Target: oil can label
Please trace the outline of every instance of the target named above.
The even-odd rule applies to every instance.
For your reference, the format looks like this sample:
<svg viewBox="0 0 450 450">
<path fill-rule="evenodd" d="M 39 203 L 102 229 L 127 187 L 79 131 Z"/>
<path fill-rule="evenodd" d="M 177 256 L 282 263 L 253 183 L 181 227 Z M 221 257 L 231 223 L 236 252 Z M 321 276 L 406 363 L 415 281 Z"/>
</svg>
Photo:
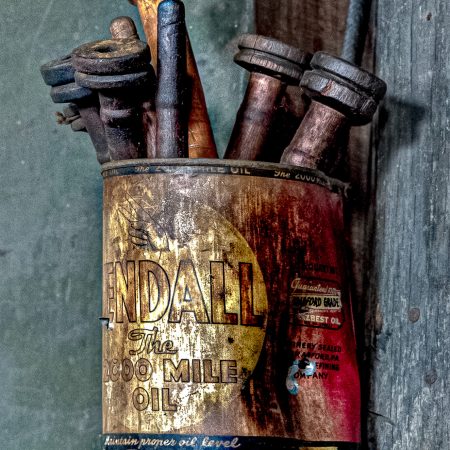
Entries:
<svg viewBox="0 0 450 450">
<path fill-rule="evenodd" d="M 109 324 L 103 333 L 103 387 L 104 431 L 109 432 L 134 431 L 137 423 L 141 432 L 162 433 L 194 426 L 213 414 L 223 414 L 230 402 L 238 396 L 257 363 L 263 346 L 267 316 L 267 298 L 264 280 L 255 256 L 245 239 L 219 212 L 204 204 L 180 195 L 162 198 L 157 185 L 151 190 L 136 182 L 115 184 L 105 197 L 104 268 L 104 315 Z"/>
<path fill-rule="evenodd" d="M 342 327 L 344 320 L 341 293 L 338 283 L 327 280 L 321 280 L 302 278 L 296 278 L 291 285 L 291 300 L 294 316 L 294 324 L 298 326 L 315 327 L 335 330 Z"/>
<path fill-rule="evenodd" d="M 231 165 L 204 166 L 194 163 L 164 165 L 163 170 L 151 163 L 127 164 L 106 177 L 104 202 L 103 317 L 109 328 L 103 330 L 103 431 L 110 437 L 130 436 L 148 439 L 132 443 L 110 439 L 107 449 L 136 448 L 211 448 L 239 448 L 308 449 L 341 447 L 352 448 L 360 439 L 360 403 L 358 369 L 345 262 L 342 198 L 339 188 L 328 180 L 320 181 L 316 173 L 260 168 L 257 174 L 247 167 L 235 168 Z"/>
</svg>

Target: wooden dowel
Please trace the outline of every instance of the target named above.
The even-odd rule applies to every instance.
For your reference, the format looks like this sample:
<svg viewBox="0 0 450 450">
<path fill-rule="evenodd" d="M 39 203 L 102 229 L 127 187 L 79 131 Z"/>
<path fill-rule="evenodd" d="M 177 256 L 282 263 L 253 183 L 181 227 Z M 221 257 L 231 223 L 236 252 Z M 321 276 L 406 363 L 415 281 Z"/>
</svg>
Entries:
<svg viewBox="0 0 450 450">
<path fill-rule="evenodd" d="M 188 136 L 189 158 L 218 158 L 217 150 L 207 109 L 204 92 L 189 37 L 186 30 L 187 81 L 190 86 L 190 93 L 187 106 L 189 110 L 188 118 Z M 157 68 L 157 21 L 158 7 L 162 0 L 130 0 L 130 2 L 138 7 L 144 30 L 147 40 L 153 56 L 153 63 L 156 70 Z"/>
<path fill-rule="evenodd" d="M 325 171 L 332 165 L 336 156 L 331 150 L 335 148 L 335 143 L 344 132 L 349 129 L 349 122 L 345 115 L 323 104 L 313 101 L 305 116 L 292 141 L 286 149 L 280 162 L 292 165 L 314 169 L 319 169 Z"/>
<path fill-rule="evenodd" d="M 254 161 L 261 160 L 263 150 L 279 103 L 287 85 L 277 79 L 256 72 L 251 74 L 244 100 L 239 110 L 236 121 L 224 159 L 230 159 Z"/>
<path fill-rule="evenodd" d="M 163 0 L 158 7 L 158 74 L 156 100 L 157 128 L 156 153 L 157 158 L 188 158 L 186 103 L 186 55 L 185 14 L 184 5 L 181 0 Z"/>
<path fill-rule="evenodd" d="M 156 115 L 155 102 L 156 78 L 153 67 L 149 67 L 150 73 L 149 81 L 142 91 L 142 106 L 141 104 L 142 125 L 145 139 L 146 153 L 147 160 L 156 158 Z M 127 16 L 122 16 L 115 19 L 111 22 L 110 29 L 111 35 L 113 39 L 140 39 L 133 19 Z M 155 58 L 151 54 L 150 58 Z"/>
</svg>

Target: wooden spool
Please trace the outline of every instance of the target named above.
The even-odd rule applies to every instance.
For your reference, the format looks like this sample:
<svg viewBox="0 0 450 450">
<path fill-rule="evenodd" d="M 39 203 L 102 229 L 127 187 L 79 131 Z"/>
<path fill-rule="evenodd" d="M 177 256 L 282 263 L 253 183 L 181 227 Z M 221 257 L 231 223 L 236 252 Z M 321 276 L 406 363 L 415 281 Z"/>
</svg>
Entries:
<svg viewBox="0 0 450 450">
<path fill-rule="evenodd" d="M 150 70 L 150 56 L 147 44 L 138 40 L 132 39 L 117 39 L 97 41 L 83 45 L 74 50 L 72 54 L 73 63 L 76 69 L 75 80 L 81 86 L 97 91 L 100 102 L 100 116 L 103 122 L 110 155 L 113 161 L 145 157 L 146 152 L 142 124 L 140 117 L 140 101 L 138 90 L 150 83 L 153 74 Z"/>
<path fill-rule="evenodd" d="M 155 100 L 156 89 L 155 82 L 151 82 L 142 94 L 142 123 L 144 132 L 146 147 L 146 155 L 148 159 L 154 159 L 156 156 L 156 130 L 157 126 Z M 113 39 L 135 39 L 139 40 L 139 37 L 135 23 L 129 16 L 122 16 L 113 20 L 110 25 L 110 31 Z M 154 75 L 153 68 L 151 68 L 152 76 L 152 81 L 156 80 L 156 76 Z"/>
<path fill-rule="evenodd" d="M 318 51 L 311 60 L 312 71 L 306 72 L 302 80 L 301 85 L 307 95 L 311 97 L 313 101 L 291 144 L 285 149 L 281 162 L 321 170 L 328 172 L 336 157 L 331 150 L 336 150 L 336 143 L 347 133 L 350 126 L 357 125 L 363 125 L 369 123 L 386 91 L 386 84 L 374 75 L 337 57 Z"/>
<path fill-rule="evenodd" d="M 311 56 L 298 49 L 273 39 L 262 36 L 248 34 L 241 38 L 239 44 L 239 50 L 234 59 L 236 63 L 251 72 L 250 78 L 244 100 L 240 108 L 228 147 L 225 155 L 225 159 L 261 160 L 276 113 L 288 85 L 298 85 Z"/>
</svg>

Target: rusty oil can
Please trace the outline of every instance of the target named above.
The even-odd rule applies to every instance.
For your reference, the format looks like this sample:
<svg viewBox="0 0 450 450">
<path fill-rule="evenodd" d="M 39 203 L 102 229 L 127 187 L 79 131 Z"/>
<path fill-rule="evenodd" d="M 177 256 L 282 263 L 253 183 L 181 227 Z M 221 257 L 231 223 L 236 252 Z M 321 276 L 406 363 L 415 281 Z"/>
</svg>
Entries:
<svg viewBox="0 0 450 450">
<path fill-rule="evenodd" d="M 264 449 L 358 449 L 360 399 L 354 335 L 345 260 L 343 213 L 344 186 L 316 171 L 274 164 L 211 160 L 138 160 L 104 164 L 104 216 L 103 313 L 107 323 L 103 331 L 103 449 L 196 449 L 217 448 Z M 308 375 L 299 371 L 300 363 L 306 360 L 314 362 L 316 371 Z"/>
</svg>

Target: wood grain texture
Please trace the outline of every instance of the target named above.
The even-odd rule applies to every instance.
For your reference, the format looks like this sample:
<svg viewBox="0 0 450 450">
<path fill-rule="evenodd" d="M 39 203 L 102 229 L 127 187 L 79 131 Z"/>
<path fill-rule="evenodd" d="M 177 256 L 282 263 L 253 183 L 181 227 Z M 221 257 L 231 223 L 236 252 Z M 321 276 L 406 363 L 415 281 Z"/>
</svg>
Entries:
<svg viewBox="0 0 450 450">
<path fill-rule="evenodd" d="M 373 265 L 368 280 L 371 284 L 366 327 L 370 381 L 369 416 L 369 448 L 379 450 L 450 449 L 449 414 L 450 410 L 449 381 L 450 349 L 449 255 L 450 251 L 450 189 L 449 104 L 448 99 L 450 55 L 449 39 L 450 3 L 437 0 L 378 0 L 376 62 L 380 76 L 388 82 L 389 92 L 376 132 L 374 165 L 376 204 L 374 212 L 374 242 Z"/>
<path fill-rule="evenodd" d="M 255 10 L 257 33 L 274 37 L 309 52 L 324 50 L 336 54 L 340 54 L 345 28 L 348 0 L 331 1 L 309 0 L 279 0 L 276 8 L 273 1 L 263 0 L 255 0 Z"/>
</svg>

